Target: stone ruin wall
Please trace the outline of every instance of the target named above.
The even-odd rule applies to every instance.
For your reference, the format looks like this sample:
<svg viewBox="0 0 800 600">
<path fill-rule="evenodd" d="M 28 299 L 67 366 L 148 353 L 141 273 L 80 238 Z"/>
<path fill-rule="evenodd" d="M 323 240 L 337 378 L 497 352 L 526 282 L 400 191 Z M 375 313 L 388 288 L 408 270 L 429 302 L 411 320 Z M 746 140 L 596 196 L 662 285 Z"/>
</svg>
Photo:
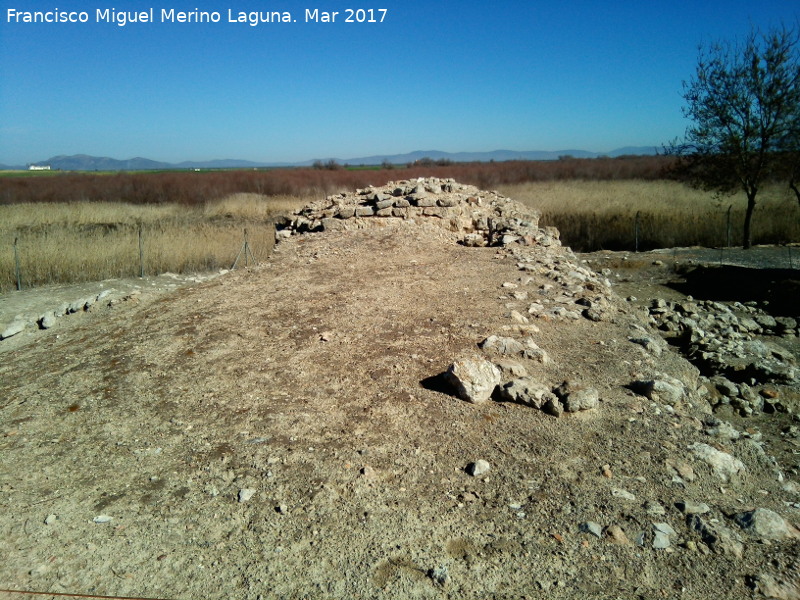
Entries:
<svg viewBox="0 0 800 600">
<path fill-rule="evenodd" d="M 538 227 L 539 213 L 494 191 L 485 191 L 447 179 L 419 178 L 333 195 L 311 204 L 276 222 L 276 238 L 278 242 L 298 234 L 325 231 L 343 231 L 396 224 L 441 228 L 466 246 L 505 246 L 519 262 L 520 270 L 553 279 L 556 288 L 542 285 L 541 298 L 529 304 L 528 315 L 515 315 L 519 322 L 527 323 L 529 319 L 588 319 L 594 321 L 612 320 L 626 309 L 611 292 L 610 283 L 580 265 L 568 248 L 561 248 L 557 229 Z M 742 314 L 738 319 L 727 306 L 715 302 L 697 303 L 689 299 L 682 306 L 656 299 L 648 315 L 637 315 L 630 339 L 660 362 L 667 343 L 658 336 L 687 338 L 683 355 L 702 368 L 704 384 L 697 388 L 697 368 L 690 369 L 692 376 L 684 383 L 663 374 L 631 383 L 629 387 L 643 396 L 679 399 L 696 388 L 715 407 L 729 404 L 744 417 L 757 412 L 790 411 L 789 403 L 775 397 L 778 389 L 796 387 L 800 374 L 794 356 L 772 344 L 752 339 L 754 333 L 795 336 L 798 331 L 798 319 L 774 318 L 753 308 L 753 319 Z M 525 403 L 542 407 L 547 404 L 528 382 L 524 387 Z M 480 368 L 487 366 L 481 362 L 465 376 L 483 382 Z M 505 355 L 512 340 L 499 338 Z M 537 350 L 520 346 L 516 355 Z M 535 252 L 536 247 L 550 247 L 551 252 Z M 748 380 L 731 382 L 726 375 Z M 485 392 L 491 393 L 495 385 L 487 385 Z M 560 406 L 551 402 L 554 411 Z"/>
<path fill-rule="evenodd" d="M 419 178 L 388 183 L 380 187 L 371 187 L 329 196 L 276 221 L 276 242 L 298 234 L 323 231 L 341 231 L 400 223 L 433 225 L 457 234 L 460 243 L 469 246 L 507 246 L 511 244 L 554 246 L 560 245 L 558 231 L 553 227 L 538 228 L 539 213 L 494 191 L 482 191 L 474 186 L 457 183 L 453 179 Z"/>
</svg>

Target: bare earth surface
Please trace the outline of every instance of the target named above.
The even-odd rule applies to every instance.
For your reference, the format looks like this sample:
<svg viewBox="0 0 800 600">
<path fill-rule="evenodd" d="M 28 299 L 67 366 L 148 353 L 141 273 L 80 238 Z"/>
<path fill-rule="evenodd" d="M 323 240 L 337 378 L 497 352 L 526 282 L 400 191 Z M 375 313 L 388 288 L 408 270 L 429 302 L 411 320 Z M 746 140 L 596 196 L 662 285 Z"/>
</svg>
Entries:
<svg viewBox="0 0 800 600">
<path fill-rule="evenodd" d="M 160 294 L 146 294 L 63 318 L 48 331 L 27 330 L 0 343 L 0 589 L 170 599 L 373 598 L 799 598 L 800 590 L 799 488 L 788 485 L 798 478 L 800 445 L 784 432 L 797 425 L 790 413 L 726 418 L 744 435 L 735 440 L 708 437 L 701 422 L 711 409 L 694 394 L 671 407 L 628 390 L 630 382 L 662 373 L 696 384 L 697 372 L 671 348 L 656 357 L 628 340 L 642 324 L 633 307 L 610 292 L 588 286 L 587 294 L 608 296 L 606 320 L 531 318 L 532 328 L 510 317 L 514 308 L 524 315 L 533 300 L 557 304 L 558 284 L 543 271 L 519 269 L 521 256 L 571 267 L 581 263 L 558 248 L 467 248 L 446 231 L 399 225 L 295 236 L 279 245 L 268 263 Z M 598 389 L 600 408 L 555 418 L 529 406 L 507 402 L 468 403 L 456 397 L 438 378 L 456 358 L 483 355 L 477 344 L 491 334 L 533 338 L 551 357 L 546 365 L 523 357 L 515 361 L 549 388 L 569 379 Z M 783 516 L 788 534 L 771 540 L 738 527 L 732 515 L 759 507 Z M 741 460 L 745 470 L 725 481 L 687 449 L 693 443 L 706 443 Z M 717 543 L 688 524 L 684 502 L 707 503 L 706 521 L 732 536 Z M 666 548 L 653 548 L 654 523 L 673 528 Z M 464 469 L 479 458 L 491 464 L 489 473 L 473 478 Z M 29 597 L 0 591 L 0 598 Z M 580 525 L 597 523 L 596 535 Z M 785 476 L 779 482 L 772 456 Z"/>
</svg>

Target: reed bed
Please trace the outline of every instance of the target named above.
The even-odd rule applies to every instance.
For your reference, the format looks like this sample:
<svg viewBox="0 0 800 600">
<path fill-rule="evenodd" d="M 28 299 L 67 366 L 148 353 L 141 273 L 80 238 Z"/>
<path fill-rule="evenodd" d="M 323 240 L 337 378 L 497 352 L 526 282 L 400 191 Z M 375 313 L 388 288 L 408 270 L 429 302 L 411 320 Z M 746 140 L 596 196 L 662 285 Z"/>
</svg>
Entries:
<svg viewBox="0 0 800 600">
<path fill-rule="evenodd" d="M 274 243 L 273 216 L 291 211 L 311 200 L 289 196 L 268 197 L 256 194 L 233 194 L 220 200 L 193 207 L 176 204 L 137 205 L 111 202 L 39 203 L 16 204 L 0 206 L 0 291 L 16 290 L 17 280 L 15 249 L 23 288 L 47 284 L 79 282 L 138 276 L 143 265 L 145 274 L 201 272 L 231 267 L 243 244 L 246 229 L 250 249 L 257 260 L 267 257 Z M 140 229 L 143 251 L 140 263 L 139 244 Z"/>
<path fill-rule="evenodd" d="M 499 192 L 541 211 L 541 226 L 554 226 L 559 229 L 563 243 L 578 251 L 613 250 L 636 250 L 636 226 L 638 213 L 638 250 L 692 246 L 717 247 L 741 245 L 746 200 L 743 194 L 719 197 L 678 182 L 666 180 L 650 181 L 633 180 L 619 181 L 598 181 L 574 180 L 570 181 L 534 182 L 499 187 Z M 755 244 L 778 244 L 800 241 L 800 208 L 795 197 L 783 186 L 774 185 L 765 188 L 759 195 L 753 221 L 753 238 Z M 728 236 L 728 212 L 730 206 L 730 240 Z"/>
<path fill-rule="evenodd" d="M 147 275 L 168 272 L 187 273 L 229 268 L 242 247 L 246 228 L 249 245 L 257 261 L 263 258 L 272 250 L 274 235 L 272 220 L 323 196 L 322 192 L 303 195 L 268 195 L 250 192 L 227 194 L 219 199 L 191 204 L 181 202 L 139 203 L 91 201 L 57 202 L 35 202 L 0 204 L 0 292 L 16 289 L 15 242 L 23 287 L 139 276 L 140 268 L 139 235 L 142 231 L 144 271 Z M 670 180 L 592 180 L 579 179 L 529 182 L 496 186 L 501 193 L 541 211 L 541 224 L 558 227 L 563 243 L 578 251 L 636 249 L 636 222 L 638 221 L 638 250 L 682 246 L 722 247 L 728 244 L 728 207 L 730 211 L 730 244 L 740 246 L 745 205 L 744 196 L 718 197 Z M 800 241 L 800 208 L 795 198 L 781 186 L 766 187 L 759 198 L 753 224 L 755 244 L 777 244 Z"/>
</svg>

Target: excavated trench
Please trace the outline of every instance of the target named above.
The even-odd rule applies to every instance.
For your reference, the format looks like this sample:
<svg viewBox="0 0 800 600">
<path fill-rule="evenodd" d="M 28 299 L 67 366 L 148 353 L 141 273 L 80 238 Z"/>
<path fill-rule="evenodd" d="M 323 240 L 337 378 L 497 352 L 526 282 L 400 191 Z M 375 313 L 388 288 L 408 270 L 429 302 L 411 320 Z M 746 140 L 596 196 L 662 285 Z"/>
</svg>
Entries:
<svg viewBox="0 0 800 600">
<path fill-rule="evenodd" d="M 670 287 L 684 294 L 699 299 L 723 301 L 758 302 L 773 316 L 783 316 L 797 318 L 800 314 L 800 269 L 755 268 L 731 265 L 702 265 L 680 268 L 679 273 L 684 281 L 671 283 Z"/>
</svg>

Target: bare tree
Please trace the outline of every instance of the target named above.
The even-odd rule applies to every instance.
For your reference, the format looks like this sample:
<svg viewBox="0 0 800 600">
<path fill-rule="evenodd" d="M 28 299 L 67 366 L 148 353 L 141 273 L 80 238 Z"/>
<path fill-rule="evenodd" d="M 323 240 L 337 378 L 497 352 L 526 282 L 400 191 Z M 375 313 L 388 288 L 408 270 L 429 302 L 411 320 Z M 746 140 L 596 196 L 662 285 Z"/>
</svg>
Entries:
<svg viewBox="0 0 800 600">
<path fill-rule="evenodd" d="M 671 151 L 683 157 L 682 167 L 693 183 L 701 188 L 723 193 L 746 192 L 747 202 L 742 245 L 748 249 L 752 244 L 751 224 L 759 189 L 769 178 L 786 173 L 786 159 L 800 148 L 800 57 L 798 53 L 800 34 L 797 28 L 782 27 L 762 34 L 754 30 L 742 41 L 716 43 L 700 50 L 695 77 L 683 85 L 684 115 L 694 122 L 687 130 L 683 142 L 672 146 Z"/>
<path fill-rule="evenodd" d="M 789 138 L 783 144 L 783 156 L 785 164 L 785 170 L 789 183 L 789 187 L 796 197 L 799 205 L 800 203 L 800 104 L 795 108 L 794 120 L 794 124 L 789 132 Z"/>
<path fill-rule="evenodd" d="M 793 153 L 790 159 L 792 161 L 789 166 L 790 169 L 789 186 L 792 191 L 795 195 L 800 206 L 800 155 Z"/>
</svg>

